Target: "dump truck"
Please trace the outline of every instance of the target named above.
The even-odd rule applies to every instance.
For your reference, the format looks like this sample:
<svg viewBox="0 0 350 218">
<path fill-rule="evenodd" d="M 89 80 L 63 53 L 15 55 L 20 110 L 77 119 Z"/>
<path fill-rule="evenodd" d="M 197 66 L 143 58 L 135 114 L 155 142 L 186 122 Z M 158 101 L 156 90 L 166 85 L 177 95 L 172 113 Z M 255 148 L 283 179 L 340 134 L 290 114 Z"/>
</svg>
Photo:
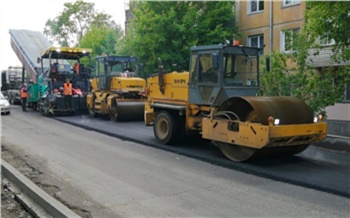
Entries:
<svg viewBox="0 0 350 218">
<path fill-rule="evenodd" d="M 226 45 L 197 46 L 190 49 L 190 66 L 189 71 L 164 73 L 163 68 L 160 64 L 158 75 L 147 78 L 146 92 L 148 97 L 145 107 L 145 125 L 149 126 L 153 125 L 154 136 L 160 144 L 171 144 L 177 142 L 186 136 L 196 134 L 216 145 L 228 159 L 238 162 L 247 161 L 258 156 L 268 156 L 272 154 L 279 156 L 296 154 L 305 150 L 311 143 L 323 140 L 326 136 L 327 124 L 322 120 L 322 116 L 316 117 L 304 101 L 295 97 L 278 97 L 256 96 L 259 89 L 259 48 L 231 45 Z"/>
<path fill-rule="evenodd" d="M 96 62 L 96 71 L 91 83 L 92 90 L 87 97 L 87 105 L 90 116 L 94 117 L 97 114 L 110 116 L 111 119 L 115 121 L 128 121 L 143 120 L 144 114 L 144 104 L 146 100 L 145 92 L 146 80 L 142 78 L 138 77 L 138 60 L 136 57 L 128 56 L 111 56 L 103 55 L 95 58 Z"/>
<path fill-rule="evenodd" d="M 7 97 L 11 105 L 12 104 L 21 104 L 20 90 L 22 86 L 25 81 L 23 75 L 22 77 L 23 71 L 22 67 L 16 66 L 11 66 L 7 69 L 2 71 L 1 74 L 1 91 L 3 95 Z"/>
<path fill-rule="evenodd" d="M 38 84 L 38 79 L 40 72 L 45 71 L 49 68 L 49 64 L 47 60 L 42 63 L 37 62 L 37 57 L 40 55 L 41 51 L 51 46 L 51 44 L 42 32 L 20 29 L 10 29 L 9 32 L 11 38 L 10 42 L 13 50 L 22 64 L 22 83 L 25 82 L 29 84 L 29 95 L 27 99 L 27 106 L 36 110 L 38 106 L 37 105 L 40 93 L 42 94 L 47 87 L 44 83 Z M 17 90 L 17 94 L 19 97 L 19 90 Z"/>
<path fill-rule="evenodd" d="M 41 63 L 42 67 L 41 68 L 42 70 L 39 75 L 37 83 L 32 85 L 30 92 L 32 96 L 36 96 L 39 111 L 45 116 L 63 114 L 68 114 L 83 113 L 87 112 L 86 101 L 86 97 L 89 92 L 90 84 L 90 79 L 92 70 L 89 66 L 91 62 L 91 54 L 92 50 L 88 48 L 66 47 L 50 47 L 43 50 L 40 57 L 36 60 Z M 64 97 L 62 92 L 63 84 L 67 78 L 71 81 L 73 88 L 72 103 L 73 111 L 66 109 L 64 102 Z M 79 70 L 75 70 L 72 66 L 76 63 L 79 63 Z M 50 67 L 47 70 L 44 66 L 44 63 L 48 61 Z M 86 59 L 84 63 L 87 63 L 87 67 L 83 64 L 82 59 Z"/>
</svg>

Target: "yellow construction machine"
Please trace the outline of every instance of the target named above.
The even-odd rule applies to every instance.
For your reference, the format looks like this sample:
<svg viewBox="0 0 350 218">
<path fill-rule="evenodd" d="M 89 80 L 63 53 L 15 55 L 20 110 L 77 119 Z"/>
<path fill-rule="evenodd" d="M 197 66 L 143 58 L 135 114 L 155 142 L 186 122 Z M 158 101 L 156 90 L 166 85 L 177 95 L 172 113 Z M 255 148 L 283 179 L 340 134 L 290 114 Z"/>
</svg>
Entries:
<svg viewBox="0 0 350 218">
<path fill-rule="evenodd" d="M 96 73 L 91 82 L 91 90 L 87 97 L 87 104 L 90 116 L 95 116 L 96 114 L 105 115 L 109 115 L 112 120 L 117 121 L 126 121 L 143 120 L 144 116 L 144 104 L 146 100 L 145 92 L 146 80 L 136 76 L 138 67 L 136 57 L 124 56 L 99 56 L 95 58 L 96 62 Z"/>
<path fill-rule="evenodd" d="M 214 45 L 210 46 L 199 46 L 191 48 L 190 63 L 190 72 L 173 72 L 165 74 L 161 65 L 159 69 L 158 75 L 148 78 L 146 92 L 148 97 L 145 107 L 145 125 L 152 125 L 155 137 L 159 143 L 166 144 L 175 143 L 186 135 L 201 134 L 202 138 L 209 140 L 219 147 L 226 157 L 237 162 L 245 161 L 260 155 L 274 154 L 279 156 L 284 155 L 291 155 L 299 153 L 306 149 L 310 143 L 321 141 L 326 137 L 327 124 L 322 121 L 322 116 L 315 117 L 310 109 L 303 100 L 293 97 L 262 97 L 256 96 L 259 86 L 259 49 L 250 47 L 227 45 Z"/>
</svg>

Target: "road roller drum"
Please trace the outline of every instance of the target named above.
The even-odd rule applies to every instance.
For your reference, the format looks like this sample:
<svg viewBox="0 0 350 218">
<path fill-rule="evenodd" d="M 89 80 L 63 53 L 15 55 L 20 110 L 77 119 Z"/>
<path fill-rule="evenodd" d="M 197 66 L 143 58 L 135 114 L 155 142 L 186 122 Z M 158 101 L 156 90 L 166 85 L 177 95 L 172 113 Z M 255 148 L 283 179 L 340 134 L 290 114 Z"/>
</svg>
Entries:
<svg viewBox="0 0 350 218">
<path fill-rule="evenodd" d="M 264 125 L 268 125 L 268 118 L 271 116 L 276 119 L 279 119 L 279 125 L 294 124 L 298 124 L 313 123 L 313 119 L 314 117 L 310 109 L 303 100 L 293 97 L 280 96 L 276 97 L 263 97 L 265 96 L 257 97 L 248 96 L 246 97 L 234 97 L 230 98 L 223 102 L 218 111 L 229 111 L 234 112 L 238 116 L 241 121 L 245 121 L 258 122 Z M 249 120 L 249 118 L 254 118 L 253 120 Z M 253 113 L 255 116 L 251 117 Z"/>
<path fill-rule="evenodd" d="M 270 126 L 278 128 L 279 126 L 282 128 L 287 125 L 295 125 L 294 128 L 305 128 L 305 125 L 314 123 L 313 115 L 311 111 L 304 101 L 294 97 L 232 97 L 223 102 L 214 116 L 214 119 L 258 124 L 266 128 Z M 301 152 L 305 150 L 311 142 L 316 139 L 316 135 L 309 135 L 305 133 L 304 135 L 291 135 L 289 129 L 286 129 L 284 133 L 286 137 L 283 137 L 280 133 L 280 139 L 275 141 L 272 139 L 269 131 L 267 132 L 269 139 L 264 147 L 254 147 L 254 143 L 250 146 L 239 144 L 235 144 L 236 140 L 232 138 L 230 143 L 226 142 L 213 140 L 214 144 L 218 146 L 225 156 L 232 160 L 239 162 L 242 161 L 246 161 L 252 158 L 259 157 L 293 155 Z M 257 126 L 250 125 L 250 129 L 257 135 L 259 134 Z M 277 123 L 270 123 L 272 119 L 279 120 Z M 244 137 L 241 135 L 247 135 L 242 131 L 240 137 Z M 305 129 L 306 133 L 311 130 Z M 228 131 L 225 128 L 222 132 Z M 213 132 L 218 130 L 212 129 Z"/>
<path fill-rule="evenodd" d="M 111 109 L 111 119 L 115 121 L 143 121 L 144 117 L 144 102 L 117 102 L 115 106 Z"/>
</svg>

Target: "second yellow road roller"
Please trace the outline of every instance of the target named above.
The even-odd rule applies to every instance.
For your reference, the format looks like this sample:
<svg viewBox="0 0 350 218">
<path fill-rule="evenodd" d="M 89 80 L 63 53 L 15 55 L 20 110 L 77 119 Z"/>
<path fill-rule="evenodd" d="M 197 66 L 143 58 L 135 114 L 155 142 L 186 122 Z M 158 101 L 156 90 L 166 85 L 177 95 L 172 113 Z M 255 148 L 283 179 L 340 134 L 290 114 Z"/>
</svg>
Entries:
<svg viewBox="0 0 350 218">
<path fill-rule="evenodd" d="M 136 57 L 128 56 L 111 56 L 103 55 L 95 58 L 96 62 L 96 72 L 91 81 L 91 90 L 87 97 L 87 104 L 90 116 L 94 116 L 97 114 L 110 116 L 111 119 L 115 121 L 128 121 L 143 120 L 144 116 L 144 104 L 146 99 L 145 94 L 146 80 L 142 78 L 138 77 L 138 61 Z"/>
<path fill-rule="evenodd" d="M 231 45 L 212 45 L 210 46 L 198 46 L 190 48 L 190 66 L 189 71 L 164 73 L 163 66 L 159 66 L 158 75 L 148 78 L 146 92 L 148 97 L 145 107 L 145 125 L 152 125 L 155 137 L 159 143 L 166 144 L 176 143 L 186 135 L 201 134 L 202 138 L 212 141 L 214 145 L 218 146 L 226 157 L 237 162 L 247 161 L 257 156 L 273 154 L 279 156 L 296 154 L 302 152 L 312 143 L 323 140 L 326 136 L 327 124 L 322 120 L 322 116 L 315 116 L 303 100 L 293 97 L 264 97 L 256 96 L 259 86 L 259 48 Z"/>
</svg>

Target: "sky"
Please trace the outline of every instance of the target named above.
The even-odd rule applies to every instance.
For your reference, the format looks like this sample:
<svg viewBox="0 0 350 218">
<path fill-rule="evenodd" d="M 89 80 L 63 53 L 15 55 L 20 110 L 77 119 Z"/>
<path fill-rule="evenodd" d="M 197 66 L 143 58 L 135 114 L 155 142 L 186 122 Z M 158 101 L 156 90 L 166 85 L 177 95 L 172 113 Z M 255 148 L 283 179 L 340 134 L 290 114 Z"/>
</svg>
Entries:
<svg viewBox="0 0 350 218">
<path fill-rule="evenodd" d="M 63 10 L 65 2 L 75 2 L 75 0 L 0 0 L 0 71 L 7 69 L 10 66 L 22 66 L 21 62 L 18 59 L 11 47 L 9 29 L 23 29 L 43 32 L 47 20 L 52 19 L 59 15 Z M 99 12 L 103 12 L 112 16 L 112 19 L 124 29 L 125 15 L 125 7 L 124 7 L 126 0 L 84 0 L 84 2 L 95 3 L 95 9 Z"/>
</svg>

